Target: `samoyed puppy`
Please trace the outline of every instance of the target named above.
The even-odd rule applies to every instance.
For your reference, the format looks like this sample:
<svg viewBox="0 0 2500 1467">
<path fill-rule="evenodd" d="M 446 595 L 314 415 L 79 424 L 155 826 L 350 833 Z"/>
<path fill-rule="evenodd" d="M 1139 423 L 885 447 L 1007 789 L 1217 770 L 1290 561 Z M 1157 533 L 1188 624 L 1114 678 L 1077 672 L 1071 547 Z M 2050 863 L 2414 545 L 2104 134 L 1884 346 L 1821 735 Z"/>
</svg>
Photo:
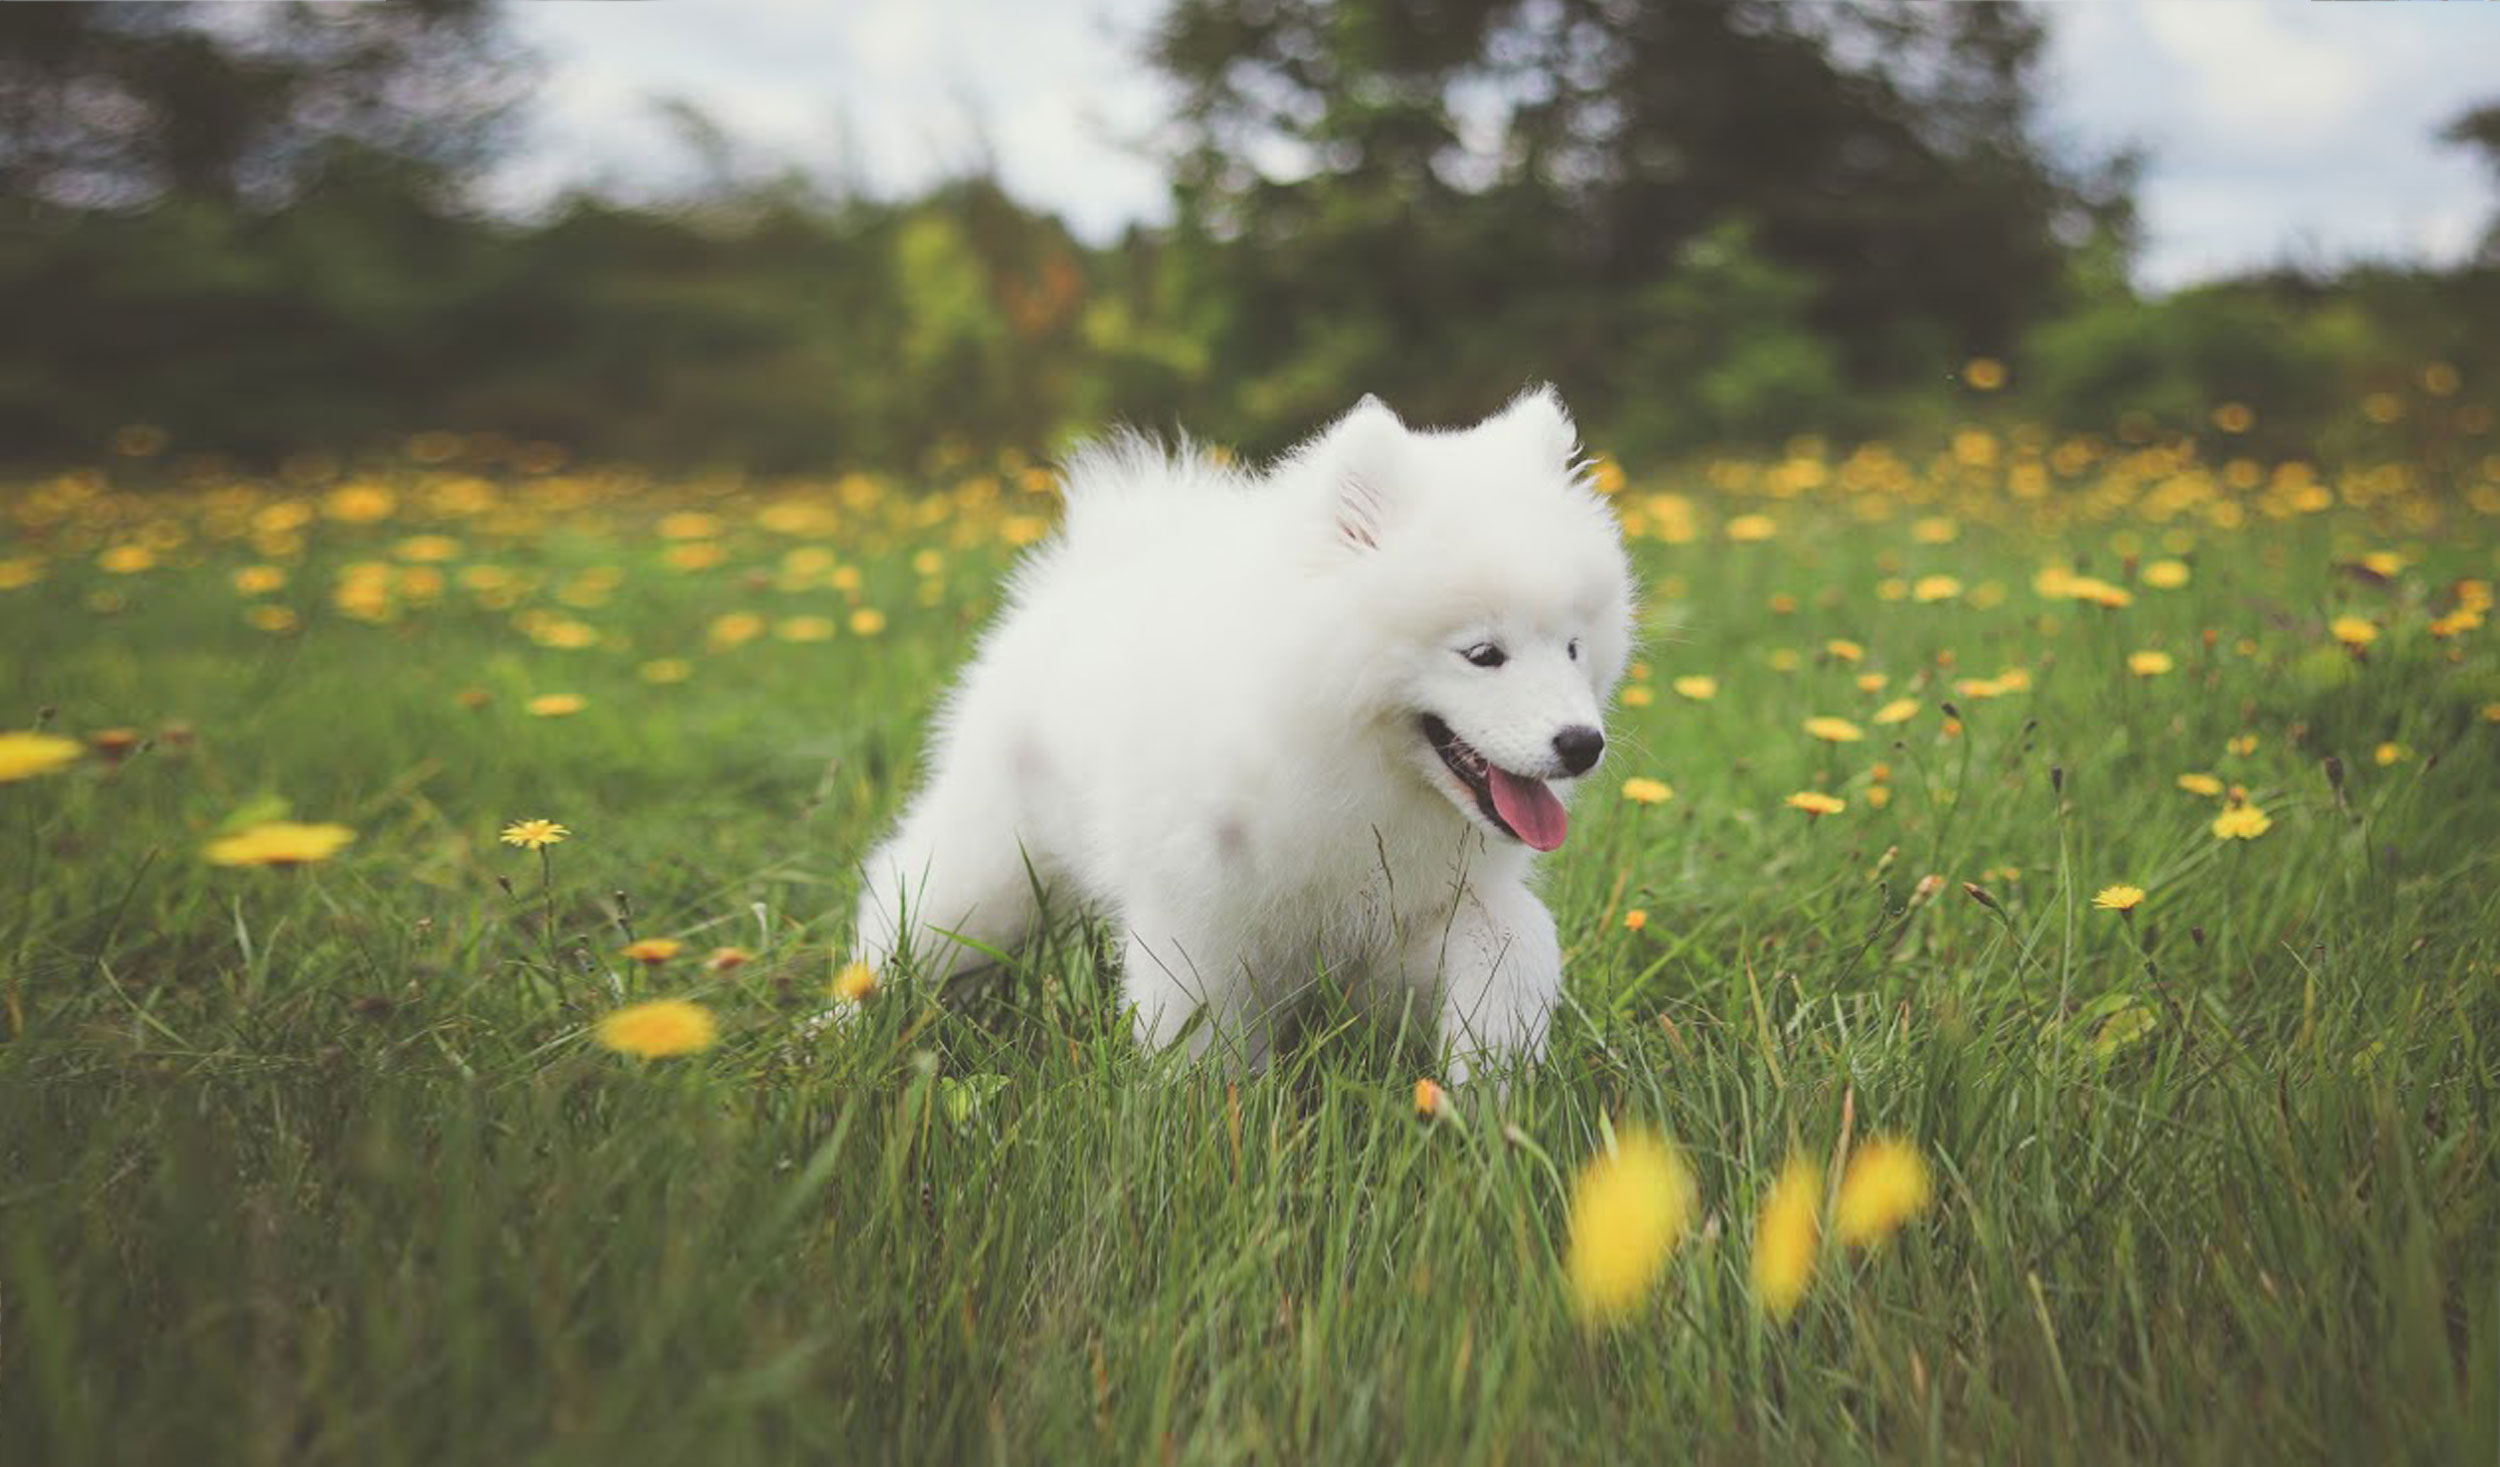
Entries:
<svg viewBox="0 0 2500 1467">
<path fill-rule="evenodd" d="M 1160 1048 L 1187 1034 L 1192 1056 L 1220 1042 L 1254 1065 L 1265 1058 L 1271 1021 L 1315 984 L 1338 985 L 1386 1018 L 1411 1013 L 1438 1032 L 1452 1074 L 1541 1054 L 1563 976 L 1555 922 L 1531 889 L 1532 860 L 1565 844 L 1569 792 L 1602 758 L 1604 714 L 1627 660 L 1632 620 L 1631 576 L 1612 511 L 1585 483 L 1574 426 L 1549 387 L 1465 431 L 1416 431 L 1372 398 L 1262 474 L 1128 435 L 1079 452 L 1065 468 L 1066 522 L 1017 569 L 1006 603 L 936 721 L 925 784 L 865 865 L 855 959 L 937 980 L 1027 939 L 1044 904 L 1070 900 L 1109 923 L 1121 945 L 1122 995 L 1140 1041 Z"/>
</svg>

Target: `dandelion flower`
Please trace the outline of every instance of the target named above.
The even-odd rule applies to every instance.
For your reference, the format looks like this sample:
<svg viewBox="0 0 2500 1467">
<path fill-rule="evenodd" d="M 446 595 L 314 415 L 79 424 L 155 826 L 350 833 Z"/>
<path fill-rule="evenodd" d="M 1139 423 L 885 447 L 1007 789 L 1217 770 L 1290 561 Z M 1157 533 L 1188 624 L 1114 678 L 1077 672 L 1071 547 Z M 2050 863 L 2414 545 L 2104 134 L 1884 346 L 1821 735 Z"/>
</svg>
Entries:
<svg viewBox="0 0 2500 1467">
<path fill-rule="evenodd" d="M 1862 741 L 1865 737 L 1864 731 L 1856 724 L 1846 719 L 1828 716 L 1816 716 L 1805 721 L 1804 730 L 1819 740 L 1838 743 Z"/>
<path fill-rule="evenodd" d="M 569 716 L 577 713 L 587 706 L 587 700 L 581 695 L 569 693 L 551 693 L 533 697 L 524 706 L 533 717 L 550 718 Z"/>
<path fill-rule="evenodd" d="M 2250 840 L 2257 838 L 2271 828 L 2271 820 L 2262 809 L 2252 805 L 2238 804 L 2227 809 L 2212 822 L 2212 833 L 2216 838 Z"/>
<path fill-rule="evenodd" d="M 1635 932 L 1643 930 L 1648 925 L 1649 915 L 1645 909 L 1635 908 L 1625 912 L 1623 923 L 1626 929 Z"/>
<path fill-rule="evenodd" d="M 865 638 L 879 636 L 887 627 L 887 618 L 883 612 L 873 607 L 861 607 L 852 612 L 849 619 L 850 630 L 855 636 Z"/>
<path fill-rule="evenodd" d="M 1726 523 L 1725 532 L 1729 540 L 1743 543 L 1767 541 L 1775 537 L 1778 531 L 1777 522 L 1767 515 L 1756 512 L 1735 517 Z"/>
<path fill-rule="evenodd" d="M 531 849 L 541 849 L 564 841 L 571 833 L 565 825 L 546 819 L 532 819 L 514 822 L 503 829 L 499 838 L 504 844 Z"/>
<path fill-rule="evenodd" d="M 1621 700 L 1627 708 L 1643 708 L 1651 706 L 1655 700 L 1654 693 L 1649 687 L 1636 684 L 1624 688 L 1621 693 Z"/>
<path fill-rule="evenodd" d="M 2253 734 L 2244 734 L 2231 738 L 2226 745 L 2227 752 L 2234 756 L 2245 757 L 2254 753 L 2259 743 L 2257 736 Z"/>
<path fill-rule="evenodd" d="M 327 860 L 356 838 L 355 831 L 342 825 L 272 821 L 259 823 L 211 843 L 204 853 L 212 864 L 231 867 L 256 866 L 285 868 Z"/>
<path fill-rule="evenodd" d="M 719 1035 L 715 1018 L 706 1008 L 686 1000 L 666 999 L 638 1003 L 615 1011 L 601 1019 L 594 1030 L 598 1042 L 611 1050 L 643 1058 L 660 1058 L 696 1053 L 714 1046 Z"/>
<path fill-rule="evenodd" d="M 2222 795 L 2223 783 L 2219 778 L 2209 773 L 2191 772 L 2178 775 L 2175 782 L 2178 789 L 2197 795 L 2210 797 Z"/>
<path fill-rule="evenodd" d="M 722 946 L 714 949 L 706 958 L 703 965 L 708 972 L 719 973 L 730 972 L 752 961 L 754 955 L 748 950 L 734 946 Z"/>
<path fill-rule="evenodd" d="M 2128 655 L 2126 661 L 2128 670 L 2136 676 L 2149 678 L 2166 674 L 2174 669 L 2175 661 L 2171 654 L 2157 650 L 2141 650 Z"/>
<path fill-rule="evenodd" d="M 845 966 L 836 976 L 831 985 L 831 992 L 836 999 L 855 1005 L 862 1005 L 875 995 L 880 986 L 878 976 L 874 968 L 863 962 L 854 962 Z"/>
<path fill-rule="evenodd" d="M 1672 689 L 1680 696 L 1692 701 L 1707 701 L 1715 697 L 1720 689 L 1716 678 L 1708 675 L 1688 675 L 1675 678 L 1671 684 Z"/>
<path fill-rule="evenodd" d="M 2367 647 L 2379 637 L 2379 631 L 2375 624 L 2363 617 L 2347 615 L 2335 618 L 2330 624 L 2330 631 L 2336 640 L 2348 648 L 2357 649 Z"/>
<path fill-rule="evenodd" d="M 1842 1241 L 1857 1246 L 1873 1246 L 1887 1240 L 1903 1223 L 1932 1204 L 1932 1184 L 1927 1163 L 1914 1148 L 1897 1139 L 1877 1138 L 1858 1150 L 1852 1157 L 1842 1181 L 1835 1212 L 1835 1231 Z"/>
<path fill-rule="evenodd" d="M 1788 808 L 1800 810 L 1812 816 L 1820 816 L 1838 813 L 1846 808 L 1846 802 L 1834 796 L 1814 791 L 1802 791 L 1789 795 L 1784 802 Z"/>
<path fill-rule="evenodd" d="M 2410 752 L 2404 745 L 2394 742 L 2383 742 L 2376 746 L 2373 756 L 2375 763 L 2383 767 L 2393 765 L 2407 758 Z"/>
<path fill-rule="evenodd" d="M 16 782 L 61 771 L 76 761 L 82 752 L 80 744 L 75 740 L 32 731 L 0 732 L 0 783 Z"/>
<path fill-rule="evenodd" d="M 1838 661 L 1854 664 L 1863 661 L 1865 654 L 1864 644 L 1848 639 L 1834 638 L 1826 641 L 1825 648 L 1827 655 Z"/>
<path fill-rule="evenodd" d="M 2175 559 L 2163 559 L 2144 566 L 2141 578 L 2145 584 L 2156 589 L 2178 589 L 2187 585 L 2191 578 L 2191 570 L 2186 562 Z"/>
<path fill-rule="evenodd" d="M 623 949 L 623 956 L 653 966 L 666 962 L 682 951 L 684 945 L 679 939 L 660 937 L 637 940 Z"/>
<path fill-rule="evenodd" d="M 1920 705 L 1915 698 L 1903 697 L 1888 702 L 1872 716 L 1872 722 L 1880 726 L 1887 726 L 1906 722 L 1918 713 Z"/>
<path fill-rule="evenodd" d="M 1933 603 L 1949 600 L 1961 595 L 1964 589 L 1962 582 L 1953 576 L 1945 574 L 1931 574 L 1919 578 L 1911 585 L 1911 598 L 1918 603 Z"/>
<path fill-rule="evenodd" d="M 2146 896 L 2144 889 L 2132 885 L 2120 884 L 2104 888 L 2093 897 L 2093 905 L 2096 909 L 2117 911 L 2123 913 L 2129 912 L 2142 903 Z"/>
<path fill-rule="evenodd" d="M 1415 1082 L 1412 1093 L 1413 1104 L 1417 1115 L 1428 1120 L 1438 1118 L 1445 1113 L 1448 1103 L 1447 1092 L 1431 1078 L 1420 1078 Z"/>
<path fill-rule="evenodd" d="M 1617 1318 L 1629 1312 L 1645 1297 L 1670 1255 L 1682 1239 L 1697 1201 L 1697 1188 L 1688 1164 L 1674 1146 L 1645 1131 L 1620 1136 L 1614 1153 L 1593 1158 L 1579 1173 L 1572 1194 L 1566 1267 L 1572 1293 L 1585 1318 Z"/>
<path fill-rule="evenodd" d="M 667 685 L 685 682 L 693 675 L 692 663 L 680 658 L 660 658 L 643 663 L 638 670 L 638 675 L 642 681 L 656 685 Z"/>
<path fill-rule="evenodd" d="M 1626 780 L 1623 786 L 1623 795 L 1626 800 L 1643 805 L 1653 805 L 1672 799 L 1674 790 L 1663 781 L 1646 777 L 1635 777 Z"/>
<path fill-rule="evenodd" d="M 1822 1176 L 1820 1168 L 1808 1158 L 1789 1158 L 1763 1207 L 1757 1223 L 1752 1272 L 1756 1300 L 1775 1319 L 1785 1319 L 1800 1302 L 1811 1280 L 1819 1247 Z"/>
</svg>

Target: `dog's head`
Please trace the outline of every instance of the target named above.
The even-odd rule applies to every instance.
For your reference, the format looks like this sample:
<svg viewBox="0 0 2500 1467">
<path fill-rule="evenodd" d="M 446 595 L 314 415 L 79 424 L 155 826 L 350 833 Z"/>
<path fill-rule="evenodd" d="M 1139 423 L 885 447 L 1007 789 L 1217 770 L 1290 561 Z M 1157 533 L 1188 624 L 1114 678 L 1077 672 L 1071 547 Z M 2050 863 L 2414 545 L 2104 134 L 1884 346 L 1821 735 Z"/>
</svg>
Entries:
<svg viewBox="0 0 2500 1467">
<path fill-rule="evenodd" d="M 1539 388 L 1477 426 L 1456 432 L 1410 431 L 1378 400 L 1367 400 L 1302 452 L 1329 495 L 1344 573 L 1357 579 L 1366 663 L 1362 674 L 1384 730 L 1419 774 L 1469 819 L 1496 836 L 1548 851 L 1562 844 L 1568 824 L 1562 798 L 1603 756 L 1604 711 L 1628 658 L 1632 618 L 1631 578 L 1615 518 L 1579 472 L 1577 433 L 1552 390 Z"/>
</svg>

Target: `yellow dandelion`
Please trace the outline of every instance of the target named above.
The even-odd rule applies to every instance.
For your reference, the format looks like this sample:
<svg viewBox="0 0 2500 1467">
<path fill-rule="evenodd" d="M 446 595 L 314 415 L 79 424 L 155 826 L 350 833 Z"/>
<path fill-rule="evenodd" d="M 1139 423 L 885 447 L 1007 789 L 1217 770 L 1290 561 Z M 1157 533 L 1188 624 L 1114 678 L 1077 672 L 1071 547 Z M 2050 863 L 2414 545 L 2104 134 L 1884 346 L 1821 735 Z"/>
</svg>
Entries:
<svg viewBox="0 0 2500 1467">
<path fill-rule="evenodd" d="M 714 619 L 708 630 L 708 639 L 714 648 L 728 648 L 741 645 L 752 640 L 763 633 L 766 625 L 762 617 L 753 614 L 740 612 L 725 614 Z"/>
<path fill-rule="evenodd" d="M 546 819 L 531 819 L 513 822 L 502 829 L 499 838 L 503 843 L 529 849 L 541 849 L 564 841 L 571 833 L 565 825 Z"/>
<path fill-rule="evenodd" d="M 1888 1239 L 1907 1220 L 1926 1209 L 1932 1203 L 1932 1184 L 1927 1163 L 1913 1147 L 1897 1139 L 1879 1138 L 1856 1150 L 1844 1174 L 1835 1210 L 1835 1231 L 1843 1242 L 1856 1246 L 1874 1246 Z"/>
<path fill-rule="evenodd" d="M 1624 799 L 1638 804 L 1651 805 L 1662 803 L 1672 798 L 1674 793 L 1673 789 L 1663 781 L 1646 777 L 1635 777 L 1626 780 L 1623 786 Z"/>
<path fill-rule="evenodd" d="M 1672 690 L 1680 696 L 1692 701 L 1707 701 L 1717 696 L 1719 689 L 1718 679 L 1707 675 L 1688 675 L 1675 678 L 1671 684 Z"/>
<path fill-rule="evenodd" d="M 733 946 L 716 947 L 705 959 L 703 965 L 706 970 L 715 973 L 731 972 L 753 960 L 754 954 L 744 948 Z"/>
<path fill-rule="evenodd" d="M 1757 1303 L 1776 1319 L 1785 1319 L 1804 1297 L 1816 1264 L 1821 1228 L 1822 1173 L 1818 1165 L 1802 1156 L 1789 1158 L 1761 1211 L 1756 1229 L 1752 1274 Z"/>
<path fill-rule="evenodd" d="M 1784 803 L 1788 808 L 1800 810 L 1812 816 L 1821 816 L 1839 813 L 1846 808 L 1846 801 L 1833 796 L 1816 791 L 1801 791 L 1787 796 Z"/>
<path fill-rule="evenodd" d="M 1571 1291 L 1584 1317 L 1599 1320 L 1623 1317 L 1642 1301 L 1683 1236 L 1697 1202 L 1697 1188 L 1689 1166 L 1677 1148 L 1648 1132 L 1635 1131 L 1619 1136 L 1614 1153 L 1593 1158 L 1576 1178 L 1570 1208 L 1566 1269 Z"/>
<path fill-rule="evenodd" d="M 1744 543 L 1767 541 L 1775 537 L 1778 531 L 1777 522 L 1767 515 L 1756 512 L 1735 517 L 1726 523 L 1725 532 L 1729 540 Z"/>
<path fill-rule="evenodd" d="M 684 944 L 679 939 L 658 937 L 637 940 L 623 949 L 623 956 L 648 965 L 656 966 L 677 956 L 683 949 Z"/>
<path fill-rule="evenodd" d="M 2219 778 L 2209 773 L 2191 772 L 2178 775 L 2175 782 L 2177 788 L 2192 794 L 2209 797 L 2220 796 L 2223 791 L 2223 783 Z"/>
<path fill-rule="evenodd" d="M 849 627 L 854 636 L 865 638 L 879 636 L 887 627 L 887 618 L 883 612 L 873 607 L 861 607 L 852 612 L 849 619 Z"/>
<path fill-rule="evenodd" d="M 1911 597 L 1915 602 L 1931 604 L 1952 599 L 1961 595 L 1964 589 L 1962 582 L 1952 575 L 1932 574 L 1918 578 L 1911 586 Z"/>
<path fill-rule="evenodd" d="M 525 704 L 526 710 L 534 716 L 545 718 L 563 717 L 579 713 L 588 703 L 582 695 L 567 693 L 551 693 L 533 697 Z"/>
<path fill-rule="evenodd" d="M 828 617 L 809 615 L 784 619 L 775 628 L 775 635 L 782 640 L 797 643 L 809 643 L 830 640 L 836 633 L 836 624 Z"/>
<path fill-rule="evenodd" d="M 873 967 L 863 962 L 853 962 L 841 969 L 832 982 L 831 992 L 836 999 L 855 1005 L 864 1004 L 876 994 L 880 986 L 878 975 Z"/>
<path fill-rule="evenodd" d="M 643 663 L 637 671 L 641 681 L 656 685 L 671 685 L 687 681 L 693 674 L 692 664 L 684 658 L 660 658 Z"/>
<path fill-rule="evenodd" d="M 1859 674 L 1855 679 L 1855 685 L 1859 691 L 1870 694 L 1880 692 L 1888 685 L 1889 679 L 1886 674 L 1874 672 Z"/>
<path fill-rule="evenodd" d="M 1888 726 L 1906 722 L 1918 713 L 1920 705 L 1915 698 L 1904 697 L 1888 702 L 1873 715 L 1871 721 L 1878 725 Z"/>
<path fill-rule="evenodd" d="M 97 557 L 97 565 L 106 572 L 119 575 L 136 574 L 152 568 L 157 562 L 156 554 L 144 545 L 127 544 L 110 547 Z"/>
<path fill-rule="evenodd" d="M 686 1000 L 664 999 L 634 1004 L 612 1012 L 601 1019 L 593 1031 L 598 1042 L 610 1050 L 647 1059 L 686 1055 L 709 1049 L 717 1042 L 718 1030 L 715 1018 L 708 1009 Z"/>
<path fill-rule="evenodd" d="M 2373 754 L 2374 762 L 2381 767 L 2391 766 L 2409 757 L 2410 751 L 2402 744 L 2390 741 L 2377 744 Z"/>
<path fill-rule="evenodd" d="M 254 866 L 287 868 L 326 860 L 357 838 L 354 831 L 342 825 L 270 821 L 257 824 L 211 843 L 204 852 L 210 864 L 233 867 Z"/>
<path fill-rule="evenodd" d="M 1865 737 L 1864 731 L 1856 724 L 1846 719 L 1828 716 L 1818 716 L 1807 719 L 1802 727 L 1812 736 L 1823 741 L 1839 743 L 1862 741 Z"/>
<path fill-rule="evenodd" d="M 1865 651 L 1863 645 L 1853 640 L 1836 638 L 1827 640 L 1825 647 L 1826 654 L 1838 661 L 1854 664 L 1864 659 Z"/>
<path fill-rule="evenodd" d="M 1961 376 L 1966 385 L 1978 392 L 1992 392 L 2002 387 L 2006 380 L 2006 369 L 2004 363 L 1997 359 L 1983 356 L 1971 359 L 1965 364 Z"/>
<path fill-rule="evenodd" d="M 2103 888 L 2093 898 L 2093 906 L 2097 909 L 2118 911 L 2122 913 L 2130 912 L 2144 901 L 2147 892 L 2135 885 L 2120 884 Z"/>
<path fill-rule="evenodd" d="M 2271 828 L 2271 819 L 2261 808 L 2247 804 L 2238 804 L 2230 807 L 2214 820 L 2211 829 L 2215 838 L 2226 839 L 2254 840 Z"/>
<path fill-rule="evenodd" d="M 75 740 L 33 731 L 0 732 L 0 783 L 15 782 L 59 772 L 77 761 L 83 749 Z"/>
<path fill-rule="evenodd" d="M 1435 1119 L 1445 1114 L 1448 1103 L 1447 1091 L 1427 1076 L 1416 1081 L 1412 1091 L 1412 1103 L 1418 1116 L 1428 1119 Z"/>
<path fill-rule="evenodd" d="M 1627 911 L 1623 919 L 1623 925 L 1627 930 L 1637 932 L 1645 929 L 1649 921 L 1649 915 L 1645 909 L 1635 908 Z"/>
<path fill-rule="evenodd" d="M 244 596 L 256 596 L 268 594 L 283 588 L 287 584 L 288 574 L 282 567 L 265 564 L 254 564 L 239 569 L 233 573 L 232 582 L 237 593 Z"/>
<path fill-rule="evenodd" d="M 1625 706 L 1631 708 L 1643 708 L 1651 706 L 1655 700 L 1654 692 L 1649 687 L 1636 684 L 1623 688 L 1620 699 Z"/>
<path fill-rule="evenodd" d="M 1959 537 L 1960 529 L 1957 521 L 1950 517 L 1942 516 L 1928 516 L 1917 520 L 1913 525 L 1913 538 L 1918 544 L 1935 545 L 1950 543 Z"/>
<path fill-rule="evenodd" d="M 2127 669 L 2134 675 L 2146 678 L 2165 675 L 2175 668 L 2175 659 L 2167 652 L 2156 650 L 2141 650 L 2129 654 L 2126 660 Z"/>
<path fill-rule="evenodd" d="M 2144 584 L 2152 588 L 2166 590 L 2183 588 L 2191 581 L 2191 569 L 2185 561 L 2174 559 L 2162 559 L 2144 566 L 2141 577 Z"/>
<path fill-rule="evenodd" d="M 2347 615 L 2335 618 L 2330 624 L 2330 632 L 2338 642 L 2349 648 L 2358 649 L 2369 646 L 2379 637 L 2379 630 L 2374 623 L 2363 617 Z"/>
<path fill-rule="evenodd" d="M 2254 753 L 2259 743 L 2257 736 L 2252 733 L 2235 736 L 2226 743 L 2227 752 L 2234 756 L 2245 757 Z"/>
</svg>

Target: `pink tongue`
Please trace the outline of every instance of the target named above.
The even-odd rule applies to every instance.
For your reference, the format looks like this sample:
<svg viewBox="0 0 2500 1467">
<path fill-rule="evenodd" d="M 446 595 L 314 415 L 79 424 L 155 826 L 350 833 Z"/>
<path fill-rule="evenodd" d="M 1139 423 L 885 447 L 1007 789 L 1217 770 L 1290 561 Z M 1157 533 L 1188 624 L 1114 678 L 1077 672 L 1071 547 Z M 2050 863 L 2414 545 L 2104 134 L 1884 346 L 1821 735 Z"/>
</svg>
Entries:
<svg viewBox="0 0 2500 1467">
<path fill-rule="evenodd" d="M 1514 775 L 1496 765 L 1489 768 L 1489 782 L 1494 806 L 1504 822 L 1529 846 L 1540 851 L 1552 851 L 1564 843 L 1568 826 L 1567 811 L 1543 781 Z"/>
</svg>

